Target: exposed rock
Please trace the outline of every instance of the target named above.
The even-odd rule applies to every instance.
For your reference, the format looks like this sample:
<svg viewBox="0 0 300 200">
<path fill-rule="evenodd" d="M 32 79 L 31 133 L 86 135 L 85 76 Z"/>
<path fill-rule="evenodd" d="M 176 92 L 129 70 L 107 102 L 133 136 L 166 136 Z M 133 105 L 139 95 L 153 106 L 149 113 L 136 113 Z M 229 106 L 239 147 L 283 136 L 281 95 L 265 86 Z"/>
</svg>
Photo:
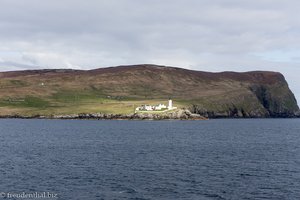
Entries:
<svg viewBox="0 0 300 200">
<path fill-rule="evenodd" d="M 33 118 L 46 119 L 94 119 L 103 120 L 101 119 L 108 120 L 123 120 L 121 119 L 128 120 L 169 120 L 173 119 L 186 120 L 204 120 L 208 119 L 204 117 L 199 114 L 194 114 L 190 112 L 190 111 L 186 109 L 182 110 L 183 109 L 178 109 L 172 112 L 160 113 L 154 114 L 156 113 L 145 113 L 123 114 L 125 115 L 119 114 L 114 114 L 92 113 L 83 113 L 79 114 L 63 115 L 39 116 L 41 115 L 27 116 L 16 115 L 6 116 L 0 116 L 2 118 L 18 118 L 29 119 Z"/>
</svg>

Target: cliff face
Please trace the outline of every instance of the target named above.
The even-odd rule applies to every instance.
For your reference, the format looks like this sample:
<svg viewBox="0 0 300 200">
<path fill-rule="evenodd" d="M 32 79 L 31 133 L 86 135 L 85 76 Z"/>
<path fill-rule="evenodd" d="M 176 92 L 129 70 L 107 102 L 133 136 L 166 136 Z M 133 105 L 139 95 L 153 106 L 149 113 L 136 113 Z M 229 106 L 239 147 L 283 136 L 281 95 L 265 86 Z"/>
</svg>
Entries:
<svg viewBox="0 0 300 200">
<path fill-rule="evenodd" d="M 250 88 L 251 89 L 270 116 L 275 117 L 284 117 L 293 116 L 299 109 L 295 98 L 293 94 L 289 89 L 287 84 L 284 81 L 283 83 L 279 83 L 275 85 L 270 86 L 262 85 L 255 85 Z"/>
<path fill-rule="evenodd" d="M 194 103 L 190 108 L 193 112 L 198 113 L 204 116 L 213 118 L 224 117 L 297 117 L 299 116 L 299 108 L 296 100 L 294 95 L 289 88 L 287 83 L 283 75 L 279 73 L 273 72 L 245 72 L 242 76 L 249 76 L 247 77 L 241 78 L 240 73 L 237 79 L 237 73 L 233 76 L 230 77 L 234 80 L 238 80 L 247 85 L 246 89 L 248 89 L 247 94 L 242 92 L 236 98 L 232 98 L 229 102 L 225 100 L 226 98 L 222 100 L 216 101 L 212 104 L 220 105 L 208 110 L 206 106 L 202 104 Z"/>
<path fill-rule="evenodd" d="M 273 117 L 275 118 L 282 117 L 286 118 L 291 117 L 295 117 L 299 116 L 299 109 L 295 98 L 293 94 L 289 89 L 286 83 L 279 83 L 274 85 L 256 84 L 249 86 L 249 90 L 253 93 L 247 97 L 240 95 L 241 99 L 234 100 L 231 104 L 225 103 L 225 104 L 221 101 L 213 103 L 219 105 L 224 105 L 218 109 L 207 109 L 204 104 L 199 104 L 195 103 L 190 106 L 190 110 L 203 116 L 211 118 L 215 118 L 232 117 L 240 118 L 247 117 L 245 118 L 266 117 Z M 253 101 L 250 105 L 247 101 Z"/>
<path fill-rule="evenodd" d="M 71 114 L 93 112 L 116 113 L 132 113 L 134 105 L 139 105 L 145 103 L 161 102 L 171 97 L 179 108 L 187 108 L 193 112 L 208 117 L 295 117 L 299 109 L 295 98 L 282 74 L 275 72 L 264 72 L 260 71 L 240 73 L 230 72 L 213 73 L 188 70 L 179 68 L 150 65 L 136 65 L 105 68 L 87 71 L 75 70 L 40 70 L 0 73 L 0 115 L 22 114 L 33 115 Z"/>
</svg>

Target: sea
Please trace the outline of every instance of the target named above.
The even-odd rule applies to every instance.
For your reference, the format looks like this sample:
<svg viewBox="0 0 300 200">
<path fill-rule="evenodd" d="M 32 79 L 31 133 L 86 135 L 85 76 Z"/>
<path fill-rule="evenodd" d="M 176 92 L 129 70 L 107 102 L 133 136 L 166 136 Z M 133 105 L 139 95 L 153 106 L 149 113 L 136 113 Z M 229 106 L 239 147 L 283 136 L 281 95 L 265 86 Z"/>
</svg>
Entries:
<svg viewBox="0 0 300 200">
<path fill-rule="evenodd" d="M 200 121 L 183 121 L 177 120 L 163 121 L 91 120 L 57 120 L 35 119 L 0 119 L 0 199 L 51 199 L 74 200 L 193 200 L 296 200 L 300 199 L 300 119 L 216 119 Z"/>
</svg>

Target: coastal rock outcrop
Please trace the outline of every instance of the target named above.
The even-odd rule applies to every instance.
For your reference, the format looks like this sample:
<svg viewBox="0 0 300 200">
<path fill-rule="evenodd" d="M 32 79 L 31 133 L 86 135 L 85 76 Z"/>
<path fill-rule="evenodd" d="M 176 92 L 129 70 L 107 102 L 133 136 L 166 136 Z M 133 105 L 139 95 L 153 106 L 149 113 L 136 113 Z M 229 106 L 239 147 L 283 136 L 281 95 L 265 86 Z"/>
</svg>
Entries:
<svg viewBox="0 0 300 200">
<path fill-rule="evenodd" d="M 194 114 L 189 111 L 190 110 L 184 109 L 178 109 L 176 110 L 171 112 L 161 113 L 145 113 L 123 114 L 117 114 L 95 113 L 83 113 L 79 114 L 61 115 L 52 115 L 48 116 L 34 115 L 30 116 L 22 115 L 12 115 L 0 116 L 0 118 L 16 118 L 31 119 L 35 118 L 42 119 L 88 119 L 109 120 L 173 120 L 171 119 L 178 120 L 204 120 L 208 119 L 204 117 L 199 114 Z"/>
<path fill-rule="evenodd" d="M 190 110 L 184 109 L 178 109 L 172 112 L 160 113 L 148 113 L 146 112 L 142 113 L 142 112 L 131 114 L 116 114 L 96 113 L 92 113 L 88 114 L 82 113 L 83 114 L 63 115 L 54 115 L 49 117 L 49 118 L 58 119 L 104 119 L 109 120 L 118 119 L 123 120 L 121 119 L 134 120 L 166 120 L 170 119 L 191 120 L 203 120 L 208 119 L 198 114 L 194 114 L 189 111 Z"/>
</svg>

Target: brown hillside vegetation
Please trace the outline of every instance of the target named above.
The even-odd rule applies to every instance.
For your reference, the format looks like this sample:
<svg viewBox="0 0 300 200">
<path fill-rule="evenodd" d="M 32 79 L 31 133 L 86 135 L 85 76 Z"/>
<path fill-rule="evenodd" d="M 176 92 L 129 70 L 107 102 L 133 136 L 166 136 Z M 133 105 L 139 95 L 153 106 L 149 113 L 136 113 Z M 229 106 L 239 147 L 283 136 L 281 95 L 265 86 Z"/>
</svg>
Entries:
<svg viewBox="0 0 300 200">
<path fill-rule="evenodd" d="M 215 73 L 196 71 L 179 68 L 151 65 L 134 65 L 130 66 L 122 66 L 83 71 L 84 70 L 36 70 L 5 72 L 0 73 L 0 115 L 17 114 L 42 114 L 46 115 L 57 114 L 67 114 L 87 112 L 95 112 L 128 113 L 133 112 L 133 107 L 142 103 L 156 103 L 172 98 L 178 106 L 188 108 L 193 112 L 212 117 L 285 117 L 294 116 L 299 109 L 293 93 L 290 91 L 283 75 L 277 72 L 269 72 L 259 71 L 239 73 L 235 72 L 225 72 Z"/>
</svg>

